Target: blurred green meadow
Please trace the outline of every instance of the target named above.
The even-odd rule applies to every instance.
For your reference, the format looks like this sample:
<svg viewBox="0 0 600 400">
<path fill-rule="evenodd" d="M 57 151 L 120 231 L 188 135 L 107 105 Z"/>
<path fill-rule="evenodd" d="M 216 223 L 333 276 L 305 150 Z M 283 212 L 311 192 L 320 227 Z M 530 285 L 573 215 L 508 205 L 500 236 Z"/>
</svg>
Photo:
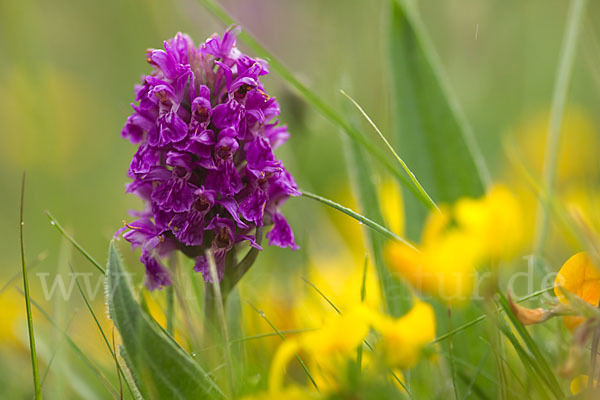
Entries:
<svg viewBox="0 0 600 400">
<path fill-rule="evenodd" d="M 57 273 L 64 275 L 68 291 L 70 270 L 88 273 L 93 289 L 100 278 L 98 271 L 61 236 L 44 213 L 47 209 L 100 264 L 105 265 L 109 240 L 129 217 L 128 210 L 142 206 L 135 196 L 125 194 L 126 173 L 135 147 L 119 135 L 134 99 L 133 86 L 150 69 L 145 58 L 146 48 L 161 48 L 163 40 L 184 31 L 198 43 L 228 27 L 196 0 L 0 1 L 0 181 L 4 190 L 0 203 L 0 398 L 29 399 L 34 395 L 24 299 L 16 288 L 22 288 L 18 235 L 21 174 L 26 171 L 24 231 L 32 299 L 46 312 L 52 322 L 34 307 L 34 320 L 44 397 L 68 399 L 111 399 L 110 383 L 119 392 L 114 361 L 75 285 L 67 299 L 56 295 L 46 300 L 45 290 Z M 522 203 L 528 237 L 533 236 L 538 198 L 520 169 L 519 159 L 541 178 L 547 128 L 569 1 L 561 0 L 502 1 L 420 0 L 417 6 L 452 91 L 494 180 L 510 186 Z M 394 100 L 394 59 L 402 56 L 391 43 L 391 2 L 382 0 L 256 0 L 219 1 L 223 8 L 320 99 L 389 155 L 370 125 L 341 93 L 341 88 L 362 106 L 411 168 L 421 156 L 417 150 L 405 148 L 394 124 L 404 111 Z M 360 292 L 360 280 L 365 252 L 373 259 L 365 228 L 347 216 L 305 197 L 291 198 L 283 207 L 301 250 L 294 252 L 267 246 L 239 287 L 241 331 L 229 333 L 235 338 L 273 331 L 245 301 L 266 312 L 278 329 L 300 329 L 322 319 L 315 310 L 332 312 L 301 278 L 305 277 L 341 303 Z M 592 219 L 598 222 L 600 115 L 600 2 L 589 1 L 583 18 L 563 123 L 557 175 L 557 194 L 587 205 Z M 363 210 L 349 166 L 348 137 L 273 70 L 262 82 L 281 104 L 281 121 L 289 126 L 290 140 L 276 152 L 301 187 L 376 219 Z M 479 376 L 476 362 L 483 357 L 485 326 L 458 335 L 451 347 L 445 342 L 415 368 L 413 383 L 416 398 L 449 398 L 453 380 L 447 374 L 439 388 L 428 387 L 425 377 L 454 351 L 456 359 L 452 367 L 466 374 L 455 385 L 461 398 L 497 398 L 492 354 L 481 363 L 485 371 Z M 266 388 L 269 363 L 281 339 L 270 337 L 249 342 L 247 356 L 254 385 L 241 394 Z M 568 333 L 558 320 L 536 328 L 532 334 L 557 369 L 568 349 Z M 568 257 L 580 249 L 577 242 L 552 221 L 550 243 L 543 255 L 545 266 L 556 272 Z M 475 305 L 452 313 L 436 302 L 438 336 L 485 313 Z M 383 210 L 387 228 L 418 243 L 422 226 L 406 225 L 411 217 Z M 114 333 L 101 287 L 90 302 L 111 342 Z M 401 187 L 377 160 L 370 158 L 378 191 L 389 185 Z M 118 244 L 128 268 L 139 273 L 136 285 L 141 287 L 143 266 L 124 243 Z M 513 273 L 527 270 L 526 256 L 533 253 L 529 242 L 506 267 Z M 163 292 L 146 295 L 150 311 L 163 324 Z M 175 332 L 187 330 L 183 313 L 176 322 Z M 256 54 L 240 40 L 238 46 L 251 57 Z M 559 381 L 568 394 L 570 378 Z M 375 280 L 375 267 L 370 263 L 368 276 Z M 304 377 L 299 368 L 292 375 L 301 382 Z M 440 101 L 425 95 L 420 101 Z M 190 350 L 189 338 L 180 340 Z M 404 190 L 403 199 L 413 195 Z M 420 179 L 418 165 L 413 170 Z M 537 280 L 535 290 L 543 289 Z"/>
</svg>

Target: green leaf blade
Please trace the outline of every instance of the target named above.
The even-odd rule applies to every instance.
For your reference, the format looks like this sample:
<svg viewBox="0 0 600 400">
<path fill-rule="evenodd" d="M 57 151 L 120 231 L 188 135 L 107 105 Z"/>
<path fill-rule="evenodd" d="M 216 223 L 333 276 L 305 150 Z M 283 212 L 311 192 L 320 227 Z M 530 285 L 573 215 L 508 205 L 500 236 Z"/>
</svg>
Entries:
<svg viewBox="0 0 600 400">
<path fill-rule="evenodd" d="M 480 196 L 484 190 L 484 181 L 487 181 L 487 171 L 468 127 L 457 110 L 458 106 L 449 91 L 434 57 L 414 9 L 405 2 L 391 1 L 389 49 L 396 137 L 400 154 L 428 192 L 438 203 L 454 201 L 463 196 Z M 425 217 L 425 210 L 413 200 L 412 196 L 406 196 L 407 229 L 409 238 L 414 239 L 418 236 Z"/>
<path fill-rule="evenodd" d="M 122 338 L 122 354 L 134 378 L 135 383 L 143 397 L 148 399 L 161 398 L 183 399 L 194 398 L 224 398 L 223 393 L 207 374 L 186 352 L 153 321 L 145 314 L 135 299 L 126 277 L 116 246 L 113 240 L 110 245 L 107 275 L 107 295 L 110 315 Z"/>
</svg>

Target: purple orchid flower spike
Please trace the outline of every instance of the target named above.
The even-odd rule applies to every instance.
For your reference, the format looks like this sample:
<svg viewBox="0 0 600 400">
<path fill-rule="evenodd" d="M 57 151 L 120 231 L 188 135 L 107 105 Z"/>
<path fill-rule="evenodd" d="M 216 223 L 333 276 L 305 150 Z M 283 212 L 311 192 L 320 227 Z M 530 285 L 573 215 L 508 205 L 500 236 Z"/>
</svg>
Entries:
<svg viewBox="0 0 600 400">
<path fill-rule="evenodd" d="M 300 195 L 295 182 L 280 160 L 272 152 L 289 138 L 287 128 L 278 122 L 280 107 L 276 100 L 267 94 L 259 78 L 269 73 L 265 60 L 252 58 L 240 52 L 235 45 L 239 27 L 231 27 L 221 37 L 215 34 L 200 46 L 195 46 L 190 37 L 180 33 L 164 43 L 163 49 L 148 50 L 145 57 L 154 70 L 135 87 L 136 103 L 121 132 L 122 136 L 138 146 L 129 167 L 128 176 L 134 180 L 127 185 L 127 192 L 135 194 L 145 202 L 144 211 L 135 213 L 139 218 L 118 232 L 135 248 L 142 248 L 141 262 L 146 266 L 146 285 L 149 290 L 159 289 L 172 283 L 170 273 L 163 260 L 177 250 L 195 259 L 195 270 L 202 273 L 205 280 L 210 281 L 210 269 L 204 252 L 210 251 L 216 263 L 219 280 L 229 275 L 239 279 L 240 270 L 246 272 L 248 265 L 235 264 L 234 250 L 246 243 L 253 255 L 261 249 L 262 229 L 273 225 L 267 236 L 271 245 L 297 249 L 292 230 L 279 208 L 288 197 Z"/>
</svg>

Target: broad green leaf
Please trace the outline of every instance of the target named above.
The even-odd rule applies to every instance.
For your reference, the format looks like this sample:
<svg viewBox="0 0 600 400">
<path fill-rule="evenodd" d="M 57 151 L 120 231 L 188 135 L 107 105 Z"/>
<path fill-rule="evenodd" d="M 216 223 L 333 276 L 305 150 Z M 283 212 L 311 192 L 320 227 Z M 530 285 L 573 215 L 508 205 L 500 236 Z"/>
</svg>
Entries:
<svg viewBox="0 0 600 400">
<path fill-rule="evenodd" d="M 460 112 L 456 101 L 450 92 L 431 46 L 423 29 L 413 2 L 396 0 L 392 0 L 390 17 L 389 46 L 390 63 L 392 81 L 393 109 L 397 146 L 401 156 L 419 179 L 425 189 L 437 203 L 452 202 L 462 196 L 480 196 L 483 192 L 487 174 L 483 161 L 469 129 Z M 427 210 L 415 201 L 412 196 L 406 196 L 405 209 L 408 238 L 416 239 L 419 235 Z"/>
<path fill-rule="evenodd" d="M 202 368 L 154 321 L 149 318 L 135 299 L 127 279 L 127 274 L 123 268 L 119 254 L 113 241 L 111 240 L 107 272 L 107 293 L 110 316 L 114 322 L 121 336 L 122 341 L 121 354 L 126 361 L 138 389 L 145 399 L 171 399 L 220 398 L 224 397 L 223 393 Z"/>
</svg>

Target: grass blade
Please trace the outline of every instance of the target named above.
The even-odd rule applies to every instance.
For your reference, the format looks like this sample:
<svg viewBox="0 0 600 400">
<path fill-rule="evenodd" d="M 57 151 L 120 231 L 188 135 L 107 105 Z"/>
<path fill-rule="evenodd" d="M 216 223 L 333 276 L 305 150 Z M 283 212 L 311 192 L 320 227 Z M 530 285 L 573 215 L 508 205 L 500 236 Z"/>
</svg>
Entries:
<svg viewBox="0 0 600 400">
<path fill-rule="evenodd" d="M 23 172 L 21 187 L 19 230 L 21 262 L 25 301 L 27 318 L 30 352 L 32 365 L 34 386 L 35 390 L 35 399 L 42 399 L 41 385 L 37 361 L 37 357 L 32 313 L 31 308 L 31 302 L 29 290 L 29 286 L 25 256 L 24 243 L 24 235 L 23 231 L 24 225 L 24 205 L 25 183 L 26 176 Z"/>
<path fill-rule="evenodd" d="M 476 381 L 483 369 L 484 364 L 488 357 L 490 352 L 489 347 L 477 367 L 477 369 L 472 377 L 469 382 L 463 398 L 463 400 L 467 400 L 470 395 L 472 390 L 477 388 Z M 487 398 L 484 392 L 480 391 L 479 390 L 478 394 L 480 398 Z"/>
<path fill-rule="evenodd" d="M 47 209 L 45 212 L 49 219 L 51 224 L 56 227 L 63 236 L 87 259 L 104 275 L 106 275 L 106 271 L 75 239 L 66 232 L 62 226 Z"/>
<path fill-rule="evenodd" d="M 112 356 L 116 360 L 117 358 L 114 349 L 114 343 L 112 347 L 101 325 L 82 288 L 77 279 L 75 279 L 76 285 L 85 303 L 87 308 L 94 320 L 108 349 Z M 125 376 L 125 375 L 119 363 L 117 361 L 118 372 L 120 385 L 121 381 L 120 375 Z M 131 395 L 135 397 L 126 378 L 125 380 L 126 384 Z"/>
<path fill-rule="evenodd" d="M 348 157 L 348 167 L 357 199 L 363 213 L 369 216 L 376 225 L 383 225 L 383 218 L 378 198 L 371 165 L 363 149 L 355 141 L 347 140 L 345 144 Z M 387 312 L 393 316 L 400 316 L 409 304 L 410 296 L 407 296 L 407 287 L 395 279 L 386 267 L 383 255 L 384 238 L 369 230 L 366 237 L 368 244 L 372 252 L 379 283 Z M 372 223 L 370 227 L 375 228 Z"/>
<path fill-rule="evenodd" d="M 306 279 L 302 278 L 305 282 L 315 290 L 341 317 L 343 315 L 340 309 L 314 284 Z M 361 290 L 361 302 L 364 302 L 366 291 L 364 284 L 365 284 L 366 278 L 367 257 L 365 257 L 364 271 L 363 278 L 363 286 Z M 413 398 L 408 388 L 396 374 L 392 371 L 390 371 L 391 376 L 399 383 L 409 396 L 411 398 Z M 362 345 L 357 348 L 357 363 L 360 368 L 362 360 Z M 374 351 L 373 347 L 366 338 L 363 342 L 369 349 L 369 350 Z"/>
<path fill-rule="evenodd" d="M 246 300 L 246 303 L 256 311 L 267 323 L 274 331 L 276 335 L 280 337 L 284 341 L 286 340 L 285 336 L 274 325 L 266 316 L 264 312 L 258 309 L 252 304 Z M 309 379 L 317 391 L 319 391 L 319 388 L 317 384 L 309 370 L 304 362 L 298 354 L 294 355 Z"/>
<path fill-rule="evenodd" d="M 376 125 L 368 115 L 358 103 L 351 97 L 342 90 L 341 91 L 342 95 L 348 98 L 359 111 L 363 116 L 369 123 L 377 133 L 402 167 L 413 183 L 417 190 L 421 193 L 423 197 L 427 198 L 430 204 L 429 208 L 439 210 L 438 206 L 434 202 L 429 195 L 422 186 L 414 174 L 409 168 L 402 158 L 400 157 L 386 138 Z"/>
<path fill-rule="evenodd" d="M 174 335 L 174 326 L 173 328 L 174 320 L 174 290 L 172 286 L 170 286 L 165 289 L 166 293 L 166 329 L 168 333 L 172 336 Z"/>
<path fill-rule="evenodd" d="M 99 380 L 109 392 L 113 398 L 116 398 L 116 389 L 98 368 L 90 360 L 81 349 L 68 334 L 61 328 L 58 325 L 42 307 L 35 300 L 31 299 L 31 303 L 45 318 L 52 326 L 63 334 L 69 345 L 75 352 L 81 360 Z M 24 296 L 26 296 L 24 292 L 18 288 L 15 289 Z"/>
<path fill-rule="evenodd" d="M 361 303 L 364 303 L 366 296 L 366 282 L 368 262 L 368 254 L 365 254 L 365 258 L 363 268 L 360 297 L 361 297 Z M 362 366 L 363 347 L 361 343 L 357 350 L 357 364 L 360 371 L 362 370 L 361 364 Z"/>
<path fill-rule="evenodd" d="M 221 327 L 221 331 L 225 345 L 225 356 L 227 361 L 228 367 L 229 388 L 231 393 L 235 393 L 235 380 L 233 374 L 233 360 L 231 352 L 231 345 L 229 338 L 226 316 L 225 317 L 224 303 L 219 282 L 219 279 L 216 264 L 212 253 L 209 249 L 205 252 L 209 265 L 209 269 L 212 280 L 211 286 L 214 291 L 215 304 L 218 318 L 218 322 Z"/>
<path fill-rule="evenodd" d="M 543 184 L 547 198 L 550 198 L 553 190 L 560 137 L 561 126 L 569 87 L 573 69 L 579 33 L 582 25 L 585 7 L 587 0 L 572 0 L 570 5 L 565 33 L 561 47 L 559 63 L 554 88 L 544 161 Z M 549 207 L 547 202 L 540 201 L 538 205 L 536 233 L 534 248 L 534 254 L 542 254 L 547 237 L 549 225 Z"/>
<path fill-rule="evenodd" d="M 432 344 L 438 343 L 451 337 L 483 321 L 487 318 L 487 314 L 484 314 L 440 336 L 433 341 Z M 517 303 L 520 303 L 531 299 L 554 290 L 553 286 L 546 288 L 535 292 L 518 300 Z M 496 312 L 500 313 L 504 311 L 503 308 L 499 308 Z"/>
<path fill-rule="evenodd" d="M 450 372 L 454 394 L 454 398 L 457 400 L 459 399 L 458 390 L 456 379 L 456 374 L 457 376 L 456 369 L 454 359 L 455 358 L 454 353 L 454 347 L 452 339 L 453 338 L 449 338 L 448 347 L 448 356 L 450 368 Z M 448 306 L 447 318 L 448 316 L 448 327 L 451 328 L 451 310 Z"/>
<path fill-rule="evenodd" d="M 41 378 L 40 386 L 41 384 L 42 388 L 44 384 L 48 375 L 49 375 L 50 370 L 53 363 L 62 343 L 62 341 L 56 345 L 47 363 L 46 368 Z M 65 331 L 68 331 L 74 318 L 75 314 L 74 313 L 68 322 Z M 60 339 L 64 340 L 64 336 Z"/>
<path fill-rule="evenodd" d="M 501 293 L 500 296 L 500 303 L 506 314 L 521 338 L 531 353 L 538 367 L 541 371 L 540 375 L 548 384 L 553 393 L 558 394 L 561 399 L 564 395 L 559 383 L 549 365 L 547 361 L 527 330 L 524 326 L 516 317 L 510 308 L 507 298 Z"/>
<path fill-rule="evenodd" d="M 328 105 L 318 94 L 311 90 L 303 84 L 275 57 L 254 38 L 246 32 L 242 30 L 239 37 L 250 49 L 260 57 L 268 60 L 270 68 L 284 79 L 291 86 L 310 104 L 314 107 L 326 118 L 334 124 L 341 128 L 343 132 L 362 146 L 372 155 L 383 164 L 383 166 L 406 186 L 415 196 L 421 203 L 427 207 L 431 207 L 431 201 L 419 191 L 405 175 L 395 167 L 384 153 L 356 128 L 347 122 L 347 119 Z M 214 15 L 223 22 L 228 25 L 236 23 L 232 17 L 214 0 L 197 0 L 202 4 Z"/>
<path fill-rule="evenodd" d="M 546 378 L 543 374 L 537 362 L 523 347 L 512 331 L 507 325 L 503 319 L 499 318 L 495 318 L 494 320 L 501 331 L 505 335 L 512 345 L 520 359 L 527 372 L 527 374 L 536 387 L 541 391 L 542 398 L 548 398 L 553 397 L 559 399 L 563 399 L 559 395 L 551 390 L 551 385 L 545 380 Z"/>
<path fill-rule="evenodd" d="M 356 212 L 333 201 L 307 191 L 301 191 L 303 196 L 316 200 L 349 216 L 361 223 L 367 226 L 373 230 L 390 239 L 399 241 L 407 245 L 416 250 L 416 248 L 410 243 L 378 223 Z"/>
<path fill-rule="evenodd" d="M 342 315 L 341 311 L 338 308 L 320 289 L 306 278 L 302 277 L 302 280 L 307 284 L 313 288 L 320 296 L 324 298 L 335 311 L 340 315 Z"/>
<path fill-rule="evenodd" d="M 120 399 L 123 400 L 123 388 L 121 376 L 122 374 L 120 365 L 114 351 L 112 351 L 113 358 L 115 362 L 115 366 L 117 367 L 117 374 L 119 385 L 119 387 Z M 115 337 L 115 328 L 113 324 L 112 335 L 112 345 L 113 349 L 116 348 Z M 129 388 L 129 383 L 128 385 L 127 380 L 126 378 L 126 382 Z M 131 389 L 129 390 L 133 397 L 133 393 L 131 393 Z"/>
</svg>

